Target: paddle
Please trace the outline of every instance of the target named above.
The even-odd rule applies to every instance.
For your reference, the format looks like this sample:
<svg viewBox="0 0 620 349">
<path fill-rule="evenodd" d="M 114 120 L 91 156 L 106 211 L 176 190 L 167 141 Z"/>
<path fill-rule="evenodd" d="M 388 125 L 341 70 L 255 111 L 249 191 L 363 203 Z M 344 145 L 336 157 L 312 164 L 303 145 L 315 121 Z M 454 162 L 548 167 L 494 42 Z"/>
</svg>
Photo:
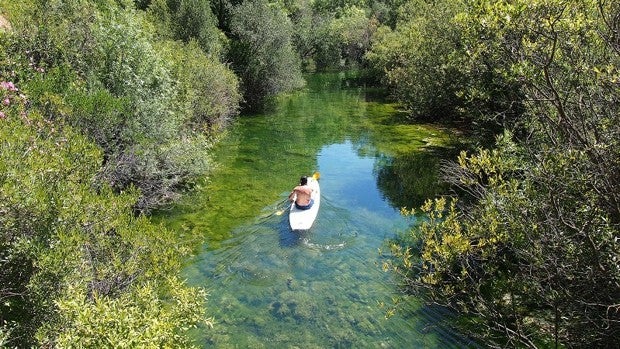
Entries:
<svg viewBox="0 0 620 349">
<path fill-rule="evenodd" d="M 317 171 L 313 173 L 312 178 L 315 180 L 319 180 L 320 178 L 320 173 Z M 285 210 L 286 209 L 283 209 L 276 211 L 275 214 L 278 215 L 278 216 L 283 214 Z M 288 202 L 288 200 L 286 200 L 282 203 L 284 203 Z"/>
</svg>

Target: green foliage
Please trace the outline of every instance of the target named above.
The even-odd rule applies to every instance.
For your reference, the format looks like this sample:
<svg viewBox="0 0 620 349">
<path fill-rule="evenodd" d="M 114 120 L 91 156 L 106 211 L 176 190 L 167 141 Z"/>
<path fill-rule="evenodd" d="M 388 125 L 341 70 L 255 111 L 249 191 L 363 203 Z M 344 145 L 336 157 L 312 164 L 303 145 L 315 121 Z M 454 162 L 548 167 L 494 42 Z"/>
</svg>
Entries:
<svg viewBox="0 0 620 349">
<path fill-rule="evenodd" d="M 177 278 L 183 256 L 189 253 L 189 241 L 181 241 L 173 232 L 154 226 L 144 217 L 134 215 L 134 208 L 148 209 L 174 198 L 182 186 L 208 170 L 208 148 L 227 121 L 237 113 L 239 97 L 237 80 L 230 69 L 192 43 L 157 42 L 151 25 L 142 12 L 135 11 L 129 1 L 73 1 L 1 3 L 11 21 L 10 30 L 0 32 L 0 98 L 0 187 L 0 344 L 9 347 L 51 346 L 72 347 L 130 346 L 151 347 L 190 346 L 184 330 L 199 324 L 210 325 L 203 311 L 204 292 L 188 287 Z"/>
<path fill-rule="evenodd" d="M 370 45 L 370 41 L 378 25 L 377 18 L 372 15 L 369 9 L 360 5 L 350 4 L 343 7 L 338 7 L 338 11 L 329 11 L 315 3 L 311 4 L 305 2 L 296 6 L 288 5 L 290 16 L 294 25 L 293 41 L 304 62 L 306 69 L 310 70 L 314 69 L 325 70 L 358 68 L 363 65 L 363 57 Z"/>
<path fill-rule="evenodd" d="M 579 157 L 548 159 L 521 178 L 521 171 L 525 164 L 512 143 L 503 140 L 496 151 L 483 151 L 473 156 L 460 155 L 458 168 L 451 169 L 456 183 L 478 198 L 473 206 L 457 208 L 455 200 L 448 204 L 444 198 L 429 202 L 421 209 L 429 219 L 411 232 L 412 246 L 418 246 L 418 251 L 395 244 L 392 252 L 401 260 L 393 269 L 401 274 L 408 289 L 471 316 L 476 316 L 475 335 L 493 345 L 537 347 L 543 342 L 582 347 L 611 345 L 615 340 L 616 325 L 607 326 L 618 318 L 607 310 L 614 307 L 620 276 L 616 262 L 619 252 L 617 242 L 617 227 L 598 206 L 592 192 L 585 187 L 583 181 L 572 176 Z M 544 179 L 552 178 L 554 192 L 540 185 Z"/>
<path fill-rule="evenodd" d="M 310 71 L 316 69 L 315 62 L 317 54 L 316 51 L 322 40 L 325 40 L 325 29 L 327 19 L 314 11 L 309 1 L 298 1 L 285 5 L 294 28 L 292 36 L 292 42 L 302 61 L 303 68 Z"/>
<path fill-rule="evenodd" d="M 15 33 L 8 38 L 6 48 L 11 58 L 4 67 L 4 71 L 21 74 L 22 86 L 31 96 L 33 105 L 40 109 L 48 119 L 62 117 L 94 139 L 104 149 L 104 163 L 99 178 L 119 191 L 133 185 L 141 190 L 142 195 L 137 204 L 138 209 L 147 210 L 169 202 L 195 177 L 203 175 L 209 168 L 208 149 L 210 145 L 209 137 L 215 137 L 228 120 L 237 113 L 239 99 L 237 81 L 228 68 L 191 44 L 175 46 L 180 51 L 173 54 L 165 47 L 175 45 L 157 44 L 152 28 L 143 13 L 132 10 L 130 6 L 120 7 L 114 2 L 76 1 L 66 2 L 43 2 L 28 13 L 32 21 L 15 27 Z M 192 68 L 185 72 L 185 64 Z M 36 69 L 23 69 L 28 66 Z"/>
<path fill-rule="evenodd" d="M 221 133 L 231 120 L 237 114 L 241 98 L 238 79 L 230 69 L 224 65 L 204 54 L 195 44 L 181 45 L 175 42 L 166 42 L 161 45 L 161 52 L 174 63 L 173 76 L 179 83 L 179 92 L 177 102 L 185 112 L 191 116 L 189 122 L 192 128 L 214 137 Z"/>
<path fill-rule="evenodd" d="M 615 222 L 620 220 L 618 205 L 618 185 L 614 174 L 606 169 L 616 167 L 618 163 L 617 135 L 620 131 L 616 126 L 619 98 L 617 81 L 620 62 L 612 19 L 618 15 L 618 5 L 596 1 L 574 2 L 553 1 L 549 2 L 512 2 L 501 6 L 483 7 L 473 17 L 485 24 L 474 35 L 495 33 L 502 40 L 492 40 L 488 43 L 471 43 L 473 56 L 491 55 L 493 51 L 497 69 L 510 78 L 520 80 L 527 102 L 527 127 L 537 135 L 531 138 L 532 147 L 552 157 L 569 152 L 585 155 L 582 159 L 586 173 L 602 179 L 591 186 L 600 194 L 601 204 Z M 563 150 L 551 150 L 560 146 Z"/>
<path fill-rule="evenodd" d="M 93 187 L 103 154 L 99 148 L 60 119 L 52 120 L 43 117 L 26 96 L 11 82 L 3 81 L 0 90 L 3 101 L 0 132 L 0 259 L 1 339 L 4 345 L 19 347 L 58 345 L 79 347 L 122 346 L 129 339 L 136 345 L 155 347 L 189 344 L 180 337 L 186 328 L 199 324 L 204 317 L 202 309 L 203 292 L 186 286 L 176 278 L 182 265 L 179 256 L 189 254 L 189 245 L 179 242 L 174 233 L 153 225 L 144 217 L 134 217 L 132 208 L 139 195 L 135 189 L 117 196 L 108 186 Z M 131 332 L 141 335 L 127 337 Z"/>
<path fill-rule="evenodd" d="M 148 11 L 153 15 L 158 26 L 157 31 L 167 37 L 174 40 L 180 40 L 187 43 L 193 40 L 197 42 L 203 51 L 216 57 L 220 55 L 223 48 L 223 36 L 217 27 L 217 21 L 210 7 L 210 1 L 198 0 L 155 0 L 148 7 Z"/>
<path fill-rule="evenodd" d="M 372 50 L 366 55 L 374 68 L 385 72 L 386 83 L 392 88 L 394 97 L 406 107 L 412 116 L 437 119 L 456 113 L 457 108 L 464 103 L 457 93 L 464 84 L 465 75 L 458 67 L 463 63 L 459 56 L 460 36 L 451 19 L 460 9 L 458 5 L 450 2 L 429 3 L 425 1 L 409 1 L 404 8 L 395 30 L 385 27 L 380 28 L 372 42 Z"/>
<path fill-rule="evenodd" d="M 210 0 L 211 9 L 216 18 L 217 18 L 218 26 L 227 36 L 231 33 L 231 20 L 233 16 L 233 8 L 238 5 L 242 4 L 245 0 Z"/>
<path fill-rule="evenodd" d="M 367 53 L 367 57 L 374 69 L 383 73 L 385 82 L 390 88 L 395 99 L 406 107 L 412 118 L 436 120 L 446 119 L 459 120 L 464 118 L 471 122 L 489 127 L 493 124 L 506 125 L 513 124 L 521 112 L 519 100 L 518 81 L 507 79 L 485 56 L 478 60 L 474 59 L 470 54 L 469 48 L 463 43 L 469 40 L 478 40 L 476 36 L 470 37 L 459 20 L 468 9 L 462 2 L 442 1 L 429 2 L 416 0 L 407 2 L 401 7 L 395 29 L 387 27 L 380 28 L 373 39 L 371 50 Z"/>
<path fill-rule="evenodd" d="M 619 334 L 618 297 L 620 281 L 618 232 L 620 228 L 620 187 L 617 179 L 620 93 L 618 88 L 620 61 L 615 21 L 620 11 L 618 4 L 602 1 L 468 1 L 464 10 L 453 17 L 462 38 L 469 68 L 480 67 L 470 72 L 491 72 L 507 86 L 518 88 L 517 92 L 498 95 L 500 104 L 515 103 L 524 106 L 516 134 L 507 132 L 499 138 L 493 150 L 481 149 L 474 155 L 461 154 L 457 163 L 445 167 L 445 175 L 464 199 L 449 204 L 441 199 L 422 207 L 429 220 L 413 230 L 409 236 L 410 244 L 394 244 L 394 252 L 401 262 L 395 265 L 409 291 L 425 294 L 431 300 L 462 311 L 471 321 L 477 335 L 493 346 L 554 347 L 613 347 Z M 482 101 L 493 95 L 491 90 L 479 90 L 464 96 L 466 101 L 477 94 Z"/>
<path fill-rule="evenodd" d="M 330 13 L 334 13 L 340 15 L 342 11 L 350 7 L 354 7 L 363 8 L 367 7 L 369 0 L 335 0 L 337 1 L 329 0 L 315 0 L 312 4 L 314 8 L 321 12 Z"/>
<path fill-rule="evenodd" d="M 283 8 L 277 4 L 269 3 L 265 0 L 255 0 L 246 2 L 234 7 L 231 27 L 233 38 L 231 45 L 230 57 L 233 62 L 234 69 L 240 77 L 244 94 L 245 101 L 249 109 L 261 108 L 269 98 L 273 97 L 279 93 L 291 91 L 302 86 L 304 82 L 301 73 L 301 67 L 299 58 L 293 48 L 291 39 L 293 31 L 291 22 Z"/>
<path fill-rule="evenodd" d="M 370 40 L 378 25 L 376 20 L 368 18 L 364 9 L 355 6 L 351 6 L 345 8 L 340 16 L 331 21 L 329 28 L 330 35 L 335 37 L 335 41 L 338 45 L 341 52 L 341 57 L 348 61 L 348 66 L 354 66 L 361 63 L 365 52 L 370 48 Z"/>
<path fill-rule="evenodd" d="M 57 127 L 35 115 L 27 115 L 25 105 L 28 100 L 14 87 L 1 89 L 3 100 L 9 101 L 3 104 L 0 137 L 2 141 L 0 149 L 0 185 L 1 217 L 0 242 L 2 287 L 0 294 L 2 301 L 2 326 L 13 326 L 9 336 L 10 343 L 15 338 L 23 338 L 23 344 L 30 344 L 32 334 L 39 324 L 45 320 L 46 311 L 42 309 L 43 295 L 32 294 L 30 281 L 39 270 L 34 257 L 39 249 L 50 245 L 55 227 L 67 220 L 75 221 L 79 212 L 67 212 L 65 201 L 74 196 L 76 201 L 80 200 L 83 186 L 89 185 L 88 179 L 83 177 L 83 173 L 92 173 L 98 169 L 95 160 L 100 154 L 97 148 L 88 144 L 84 138 L 70 132 L 61 132 Z M 60 216 L 60 211 L 64 212 L 65 216 Z M 48 283 L 54 283 L 54 277 Z"/>
<path fill-rule="evenodd" d="M 112 347 L 171 348 L 194 347 L 189 340 L 179 329 L 196 328 L 198 323 L 205 323 L 204 314 L 201 310 L 205 293 L 188 288 L 177 280 L 170 280 L 171 285 L 166 285 L 169 290 L 169 299 L 164 301 L 155 291 L 151 284 L 147 284 L 125 293 L 117 298 L 95 296 L 92 300 L 84 297 L 83 292 L 70 290 L 65 297 L 56 303 L 62 315 L 60 322 L 64 325 L 60 333 L 54 335 L 57 346 L 65 348 L 81 347 L 90 348 Z M 209 319 L 206 324 L 211 325 Z M 52 331 L 59 331 L 56 327 Z"/>
<path fill-rule="evenodd" d="M 398 14 L 402 6 L 407 3 L 407 0 L 386 0 L 384 1 L 371 1 L 369 6 L 372 12 L 372 16 L 378 20 L 381 23 L 392 28 L 396 26 Z"/>
<path fill-rule="evenodd" d="M 313 16 L 311 20 L 307 21 L 306 26 L 301 26 L 296 22 L 296 42 L 299 51 L 304 52 L 303 58 L 309 67 L 322 71 L 334 70 L 342 68 L 342 52 L 339 39 L 339 33 L 332 32 L 331 29 L 334 19 L 331 14 L 318 14 Z M 303 33 L 302 28 L 307 28 Z"/>
</svg>

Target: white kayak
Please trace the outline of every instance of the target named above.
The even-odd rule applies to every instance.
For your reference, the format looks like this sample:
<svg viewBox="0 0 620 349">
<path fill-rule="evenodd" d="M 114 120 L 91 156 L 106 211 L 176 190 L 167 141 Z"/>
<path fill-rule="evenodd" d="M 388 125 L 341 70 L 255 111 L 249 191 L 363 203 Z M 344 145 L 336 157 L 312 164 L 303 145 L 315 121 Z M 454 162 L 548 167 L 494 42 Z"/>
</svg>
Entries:
<svg viewBox="0 0 620 349">
<path fill-rule="evenodd" d="M 291 205 L 289 216 L 289 222 L 292 230 L 306 230 L 310 229 L 318 214 L 320 203 L 320 187 L 317 179 L 312 177 L 308 177 L 308 181 L 307 185 L 313 189 L 312 196 L 311 196 L 314 201 L 314 203 L 311 208 L 305 210 L 301 210 L 297 208 L 293 202 Z"/>
</svg>

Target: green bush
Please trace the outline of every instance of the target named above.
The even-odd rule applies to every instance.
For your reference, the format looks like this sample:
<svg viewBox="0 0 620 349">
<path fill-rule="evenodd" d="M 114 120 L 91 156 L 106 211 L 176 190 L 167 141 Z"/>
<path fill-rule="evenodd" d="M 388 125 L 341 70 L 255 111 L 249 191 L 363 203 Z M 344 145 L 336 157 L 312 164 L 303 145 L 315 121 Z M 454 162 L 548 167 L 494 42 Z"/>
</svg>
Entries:
<svg viewBox="0 0 620 349">
<path fill-rule="evenodd" d="M 209 169 L 208 150 L 222 125 L 236 113 L 238 100 L 237 80 L 229 69 L 194 46 L 169 43 L 170 47 L 182 51 L 171 54 L 165 43 L 156 43 L 150 23 L 128 1 L 65 1 L 1 3 L 11 21 L 11 29 L 0 32 L 0 125 L 0 301 L 0 345 L 10 347 L 54 346 L 78 347 L 125 346 L 154 347 L 191 346 L 185 330 L 191 327 L 210 324 L 203 311 L 204 292 L 187 286 L 178 279 L 182 259 L 189 251 L 190 241 L 182 241 L 172 232 L 152 224 L 143 216 L 135 216 L 135 207 L 147 209 L 173 199 L 181 186 Z M 192 68 L 189 74 L 180 67 L 186 64 Z M 128 338 L 127 333 L 140 334 Z"/>
<path fill-rule="evenodd" d="M 430 2 L 415 0 L 406 2 L 401 8 L 395 29 L 385 26 L 378 30 L 372 41 L 372 47 L 366 56 L 373 68 L 381 73 L 394 98 L 404 106 L 412 118 L 431 120 L 466 120 L 475 126 L 489 128 L 492 133 L 500 131 L 494 125 L 511 126 L 522 112 L 519 85 L 517 80 L 506 74 L 501 73 L 497 66 L 485 56 L 472 58 L 470 49 L 465 43 L 468 39 L 477 40 L 477 36 L 467 34 L 461 21 L 467 8 L 462 2 L 442 1 Z M 480 128 L 472 127 L 474 132 L 480 132 Z"/>
<path fill-rule="evenodd" d="M 125 293 L 118 298 L 96 297 L 91 301 L 80 292 L 71 290 L 64 298 L 56 302 L 62 315 L 61 322 L 65 325 L 60 333 L 55 335 L 56 346 L 64 348 L 99 348 L 106 347 L 145 348 L 173 348 L 194 347 L 186 336 L 179 329 L 195 328 L 197 323 L 210 324 L 199 310 L 203 305 L 204 294 L 188 288 L 177 280 L 170 280 L 168 299 L 164 302 L 151 285 L 143 285 L 131 292 Z"/>
<path fill-rule="evenodd" d="M 294 25 L 293 41 L 297 51 L 301 55 L 306 69 L 311 70 L 315 69 L 324 70 L 356 69 L 364 66 L 364 54 L 369 48 L 371 39 L 379 24 L 378 20 L 368 8 L 356 4 L 337 5 L 338 10 L 330 10 L 315 1 L 313 4 L 303 3 L 294 3 L 288 5 L 291 19 Z"/>
<path fill-rule="evenodd" d="M 196 0 L 155 0 L 148 7 L 148 12 L 154 17 L 158 32 L 164 34 L 164 38 L 186 42 L 196 41 L 203 51 L 217 58 L 222 53 L 224 37 L 217 27 L 217 21 L 211 10 L 210 1 Z"/>
<path fill-rule="evenodd" d="M 2 81 L 0 88 L 4 102 L 0 119 L 0 213 L 0 277 L 3 283 L 0 289 L 2 341 L 7 345 L 18 347 L 57 345 L 64 344 L 77 347 L 122 346 L 128 339 L 137 345 L 159 347 L 174 342 L 176 346 L 190 343 L 180 337 L 186 327 L 206 323 L 202 303 L 204 292 L 189 288 L 177 279 L 181 266 L 181 257 L 189 252 L 189 241 L 183 243 L 171 232 L 153 225 L 143 216 L 135 217 L 132 209 L 139 195 L 134 189 L 117 196 L 108 186 L 93 187 L 102 159 L 102 150 L 60 119 L 50 120 L 33 108 L 28 97 L 9 81 Z M 127 333 L 142 333 L 135 338 L 128 338 Z"/>
<path fill-rule="evenodd" d="M 515 85 L 516 92 L 496 95 L 499 104 L 520 104 L 523 110 L 515 133 L 507 131 L 498 139 L 494 149 L 480 149 L 473 155 L 462 154 L 456 163 L 445 167 L 445 175 L 463 199 L 449 203 L 444 198 L 429 202 L 422 208 L 429 220 L 410 231 L 410 245 L 395 243 L 394 251 L 400 262 L 395 266 L 408 290 L 428 296 L 430 300 L 459 310 L 469 322 L 472 334 L 491 346 L 534 347 L 608 348 L 616 345 L 620 322 L 617 299 L 620 282 L 618 233 L 620 229 L 620 184 L 618 180 L 620 145 L 620 93 L 618 87 L 620 68 L 616 20 L 620 12 L 619 4 L 602 1 L 525 1 L 469 1 L 466 8 L 453 19 L 458 25 L 470 68 L 480 63 L 480 71 L 492 71 L 504 86 Z M 487 98 L 493 97 L 492 90 L 473 91 Z"/>
<path fill-rule="evenodd" d="M 142 195 L 135 208 L 145 211 L 169 202 L 178 196 L 180 191 L 197 176 L 201 176 L 209 170 L 208 152 L 210 141 L 237 112 L 239 100 L 238 83 L 232 72 L 215 58 L 204 53 L 194 45 L 167 45 L 181 52 L 170 53 L 170 49 L 156 41 L 152 23 L 148 22 L 146 15 L 127 4 L 120 6 L 114 1 L 89 2 L 76 0 L 65 2 L 56 1 L 40 3 L 24 12 L 32 21 L 22 21 L 6 41 L 6 49 L 12 60 L 2 69 L 28 75 L 20 76 L 24 90 L 28 91 L 33 103 L 48 119 L 63 118 L 96 141 L 104 151 L 103 165 L 98 178 L 118 191 L 134 186 L 140 189 Z M 185 63 L 190 69 L 183 71 Z M 37 68 L 28 70 L 26 66 Z"/>
<path fill-rule="evenodd" d="M 229 68 L 206 55 L 193 43 L 183 45 L 176 42 L 164 42 L 159 45 L 161 54 L 173 62 L 172 76 L 179 82 L 178 86 L 179 90 L 177 101 L 180 105 L 181 110 L 190 115 L 189 126 L 193 129 L 211 136 L 218 136 L 231 121 L 233 117 L 237 115 L 241 98 L 238 79 Z"/>
<path fill-rule="evenodd" d="M 283 8 L 275 3 L 270 3 L 265 0 L 255 0 L 242 3 L 234 8 L 231 23 L 232 36 L 230 56 L 235 71 L 241 79 L 241 84 L 246 105 L 248 109 L 263 108 L 268 99 L 282 92 L 289 92 L 303 85 L 300 60 L 294 49 L 291 41 L 293 30 L 291 22 Z"/>
<path fill-rule="evenodd" d="M 348 67 L 360 67 L 365 53 L 370 47 L 371 38 L 376 30 L 378 25 L 377 20 L 368 18 L 365 9 L 353 5 L 342 9 L 342 14 L 338 17 L 332 20 L 329 26 L 329 31 L 334 38 L 335 42 L 337 43 L 341 59 L 345 60 L 344 65 Z"/>
<path fill-rule="evenodd" d="M 409 112 L 412 117 L 432 119 L 439 119 L 457 114 L 458 108 L 463 106 L 463 99 L 457 94 L 466 84 L 465 76 L 461 69 L 461 56 L 459 32 L 450 19 L 459 11 L 458 5 L 445 0 L 433 4 L 423 1 L 409 1 L 403 9 L 394 31 L 388 27 L 382 27 L 373 39 L 372 48 L 367 57 L 375 69 L 385 72 L 385 81 L 391 89 L 394 96 Z"/>
</svg>

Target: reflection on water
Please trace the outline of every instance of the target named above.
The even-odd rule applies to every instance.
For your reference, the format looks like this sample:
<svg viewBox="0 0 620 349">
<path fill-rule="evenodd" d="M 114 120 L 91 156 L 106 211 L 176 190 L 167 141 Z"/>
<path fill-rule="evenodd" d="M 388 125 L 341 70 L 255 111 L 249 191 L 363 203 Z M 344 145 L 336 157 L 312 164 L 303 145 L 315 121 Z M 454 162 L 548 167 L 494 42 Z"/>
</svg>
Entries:
<svg viewBox="0 0 620 349">
<path fill-rule="evenodd" d="M 378 190 L 374 172 L 375 158 L 359 156 L 350 142 L 325 146 L 318 157 L 323 197 L 318 218 L 310 231 L 296 233 L 289 228 L 287 213 L 277 214 L 287 207 L 286 192 L 281 193 L 281 200 L 264 208 L 254 221 L 235 227 L 231 237 L 215 250 L 205 250 L 187 271 L 194 283 L 204 280 L 210 291 L 208 312 L 217 319 L 217 325 L 202 338 L 206 346 L 252 348 L 294 347 L 313 348 L 337 347 L 354 348 L 431 348 L 464 347 L 467 342 L 451 333 L 442 322 L 446 315 L 434 309 L 424 307 L 411 300 L 410 312 L 385 319 L 386 309 L 379 304 L 389 304 L 397 291 L 390 275 L 382 272 L 379 250 L 385 239 L 406 228 L 409 222 L 387 203 Z"/>
<path fill-rule="evenodd" d="M 411 298 L 405 311 L 386 319 L 386 307 L 399 292 L 391 275 L 382 271 L 382 257 L 378 252 L 386 240 L 405 230 L 411 222 L 399 215 L 399 207 L 417 205 L 422 198 L 434 195 L 437 191 L 433 171 L 437 159 L 435 155 L 424 155 L 423 148 L 436 145 L 446 138 L 442 131 L 418 125 L 398 125 L 390 121 L 397 112 L 394 106 L 366 100 L 366 90 L 360 87 L 345 88 L 332 76 L 315 76 L 309 82 L 309 90 L 283 99 L 273 113 L 240 120 L 219 150 L 216 158 L 220 166 L 213 174 L 205 188 L 162 218 L 168 226 L 186 234 L 204 236 L 204 246 L 187 267 L 186 274 L 190 283 L 208 288 L 209 293 L 207 313 L 216 319 L 215 327 L 195 334 L 206 347 L 231 348 L 435 348 L 466 347 L 469 341 L 452 332 L 445 322 L 449 317 L 439 309 L 426 307 Z M 312 228 L 305 232 L 292 232 L 288 225 L 287 194 L 300 176 L 320 170 L 322 199 L 319 214 Z"/>
</svg>

